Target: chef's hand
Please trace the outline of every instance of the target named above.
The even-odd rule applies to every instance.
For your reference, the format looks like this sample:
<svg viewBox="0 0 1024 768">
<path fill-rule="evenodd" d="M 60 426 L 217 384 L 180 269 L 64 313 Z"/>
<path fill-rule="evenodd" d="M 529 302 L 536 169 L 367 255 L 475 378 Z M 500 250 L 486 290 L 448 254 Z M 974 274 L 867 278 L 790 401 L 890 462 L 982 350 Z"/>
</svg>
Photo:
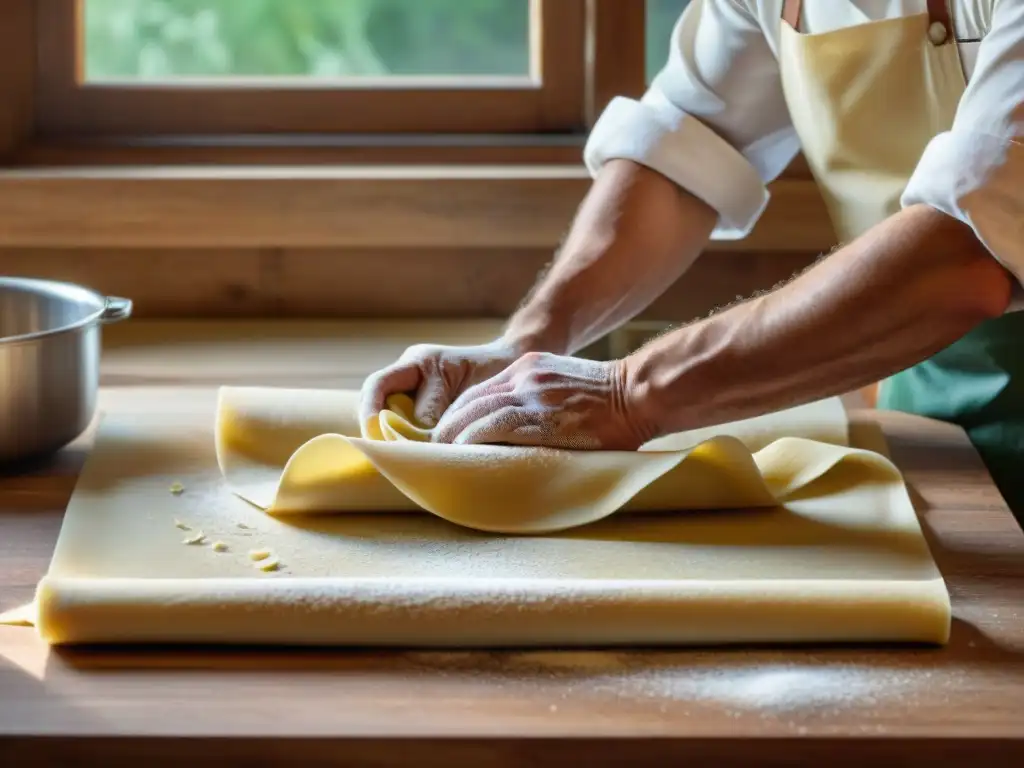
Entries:
<svg viewBox="0 0 1024 768">
<path fill-rule="evenodd" d="M 365 431 L 366 423 L 383 409 L 389 396 L 404 393 L 413 397 L 415 402 L 414 417 L 422 426 L 434 427 L 454 399 L 469 387 L 498 373 L 514 361 L 519 355 L 512 347 L 499 340 L 488 344 L 470 346 L 416 345 L 407 349 L 395 363 L 369 376 L 363 384 L 360 399 L 360 426 Z"/>
<path fill-rule="evenodd" d="M 434 442 L 465 444 L 496 443 L 551 447 L 582 450 L 634 450 L 647 441 L 648 430 L 639 423 L 637 396 L 627 381 L 626 365 L 623 361 L 601 362 L 544 353 L 528 353 L 491 378 L 466 390 L 444 414 L 433 433 Z"/>
</svg>

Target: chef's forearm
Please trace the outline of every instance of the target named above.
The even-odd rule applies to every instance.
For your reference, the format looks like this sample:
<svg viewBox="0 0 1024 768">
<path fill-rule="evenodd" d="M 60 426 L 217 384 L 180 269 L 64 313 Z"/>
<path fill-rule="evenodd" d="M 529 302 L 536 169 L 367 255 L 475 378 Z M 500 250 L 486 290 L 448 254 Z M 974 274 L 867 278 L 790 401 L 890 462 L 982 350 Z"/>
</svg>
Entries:
<svg viewBox="0 0 1024 768">
<path fill-rule="evenodd" d="M 690 266 L 708 242 L 718 216 L 711 208 L 656 172 L 629 161 L 612 161 L 602 169 L 581 207 L 557 259 L 507 325 L 505 339 L 523 351 L 541 351 L 571 355 L 638 314 L 650 304 Z"/>
<path fill-rule="evenodd" d="M 1010 300 L 1011 277 L 988 253 L 966 225 L 922 205 L 900 212 L 776 291 L 735 306 L 712 317 L 661 337 L 625 360 L 624 369 L 636 404 L 636 417 L 651 436 L 740 419 L 851 391 L 918 363 L 952 343 L 986 319 L 1002 314 Z"/>
</svg>

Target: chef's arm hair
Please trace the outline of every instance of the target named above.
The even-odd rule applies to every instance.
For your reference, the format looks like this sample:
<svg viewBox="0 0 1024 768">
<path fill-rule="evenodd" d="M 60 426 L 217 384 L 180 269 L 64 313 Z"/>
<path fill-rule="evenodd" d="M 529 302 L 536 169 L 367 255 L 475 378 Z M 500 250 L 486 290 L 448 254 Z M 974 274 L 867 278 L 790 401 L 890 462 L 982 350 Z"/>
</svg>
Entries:
<svg viewBox="0 0 1024 768">
<path fill-rule="evenodd" d="M 745 418 L 854 390 L 870 384 L 932 356 L 986 320 L 1002 315 L 1009 303 L 1013 278 L 988 252 L 969 226 L 926 205 L 903 209 L 780 288 L 660 337 L 624 360 L 626 379 L 638 405 L 637 418 L 651 434 L 661 434 Z"/>
<path fill-rule="evenodd" d="M 603 166 L 584 200 L 556 258 L 507 325 L 504 339 L 521 351 L 542 351 L 571 355 L 642 312 L 687 270 L 706 246 L 718 217 L 713 209 L 660 174 L 630 160 L 612 160 Z"/>
</svg>

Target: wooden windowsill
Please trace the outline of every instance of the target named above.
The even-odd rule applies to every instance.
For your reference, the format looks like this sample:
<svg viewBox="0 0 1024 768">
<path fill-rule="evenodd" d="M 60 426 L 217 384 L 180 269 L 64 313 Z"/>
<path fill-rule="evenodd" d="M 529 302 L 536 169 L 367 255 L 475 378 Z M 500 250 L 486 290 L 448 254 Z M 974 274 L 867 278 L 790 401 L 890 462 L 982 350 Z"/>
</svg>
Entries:
<svg viewBox="0 0 1024 768">
<path fill-rule="evenodd" d="M 586 133 L 549 133 L 545 134 L 379 134 L 190 136 L 148 136 L 36 138 L 21 145 L 6 164 L 10 167 L 56 167 L 202 165 L 206 166 L 409 165 L 578 165 L 582 160 L 587 139 Z M 782 174 L 783 179 L 810 180 L 812 176 L 803 155 L 798 155 Z"/>
<path fill-rule="evenodd" d="M 586 144 L 586 134 L 552 133 L 499 135 L 477 134 L 378 134 L 187 136 L 148 136 L 36 138 L 19 147 L 9 163 L 13 166 L 87 166 L 207 165 L 220 166 L 243 165 L 428 165 L 499 164 L 503 165 L 560 164 L 579 164 Z"/>
<path fill-rule="evenodd" d="M 249 165 L 125 165 L 13 167 L 0 171 L 0 247 L 195 247 L 524 248 L 554 248 L 560 242 L 591 182 L 583 164 L 503 164 Z M 716 243 L 716 249 L 766 251 L 825 251 L 836 241 L 814 182 L 803 179 L 782 179 L 771 186 L 773 201 L 752 234 L 742 241 Z"/>
</svg>

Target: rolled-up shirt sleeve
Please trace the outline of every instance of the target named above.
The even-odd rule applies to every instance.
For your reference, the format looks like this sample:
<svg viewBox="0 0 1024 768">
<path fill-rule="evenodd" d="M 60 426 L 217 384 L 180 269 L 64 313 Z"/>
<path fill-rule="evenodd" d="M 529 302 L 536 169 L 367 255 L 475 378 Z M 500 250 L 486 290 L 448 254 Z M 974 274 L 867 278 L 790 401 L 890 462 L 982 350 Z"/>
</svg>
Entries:
<svg viewBox="0 0 1024 768">
<path fill-rule="evenodd" d="M 769 202 L 767 184 L 783 171 L 799 150 L 799 141 L 788 116 L 777 61 L 750 6 L 752 0 L 692 0 L 673 29 L 669 59 L 641 100 L 617 98 L 610 103 L 591 132 L 585 152 L 585 163 L 594 176 L 608 160 L 628 159 L 654 169 L 708 204 L 720 215 L 712 237 L 720 240 L 746 237 Z"/>
<path fill-rule="evenodd" d="M 938 135 L 928 144 L 902 197 L 902 205 L 928 204 L 970 225 L 982 243 L 1020 282 L 1024 284 L 1024 0 L 1003 0 L 995 5 L 989 31 L 980 44 L 973 74 L 960 103 L 951 129 Z"/>
</svg>

